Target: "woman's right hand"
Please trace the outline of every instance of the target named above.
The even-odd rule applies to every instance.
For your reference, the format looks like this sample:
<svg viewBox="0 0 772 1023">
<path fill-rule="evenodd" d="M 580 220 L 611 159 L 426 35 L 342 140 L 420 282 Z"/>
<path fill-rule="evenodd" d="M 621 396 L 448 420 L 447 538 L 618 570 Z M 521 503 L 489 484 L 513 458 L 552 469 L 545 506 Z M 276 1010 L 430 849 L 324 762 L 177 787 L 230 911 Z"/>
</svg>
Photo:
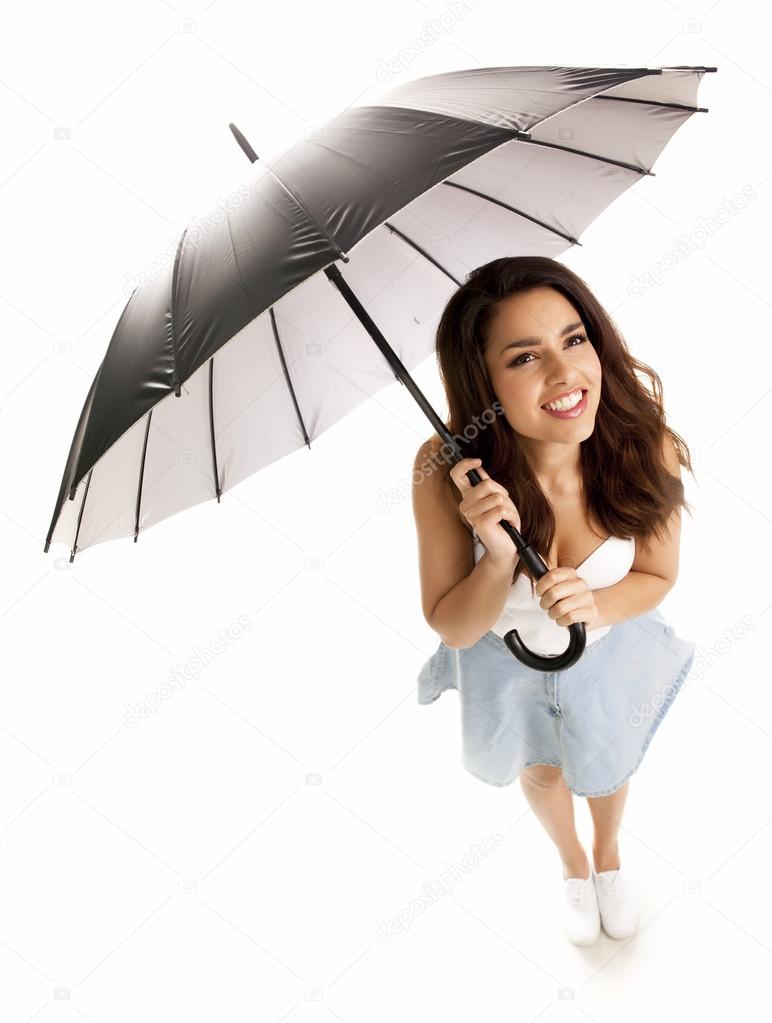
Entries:
<svg viewBox="0 0 772 1023">
<path fill-rule="evenodd" d="M 505 519 L 520 532 L 521 524 L 519 512 L 504 487 L 489 477 L 481 465 L 481 458 L 466 458 L 455 464 L 450 470 L 450 476 L 462 495 L 459 508 L 464 518 L 473 528 L 484 545 L 492 562 L 513 567 L 519 556 L 513 541 L 499 523 Z M 483 480 L 474 486 L 466 475 L 474 467 Z"/>
</svg>

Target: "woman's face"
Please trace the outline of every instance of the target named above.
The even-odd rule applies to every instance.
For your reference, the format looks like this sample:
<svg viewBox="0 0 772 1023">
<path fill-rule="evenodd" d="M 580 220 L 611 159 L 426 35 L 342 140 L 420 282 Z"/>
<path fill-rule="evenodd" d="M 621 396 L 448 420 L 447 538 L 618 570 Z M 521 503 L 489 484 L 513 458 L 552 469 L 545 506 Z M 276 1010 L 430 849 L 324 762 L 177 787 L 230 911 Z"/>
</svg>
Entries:
<svg viewBox="0 0 772 1023">
<path fill-rule="evenodd" d="M 516 294 L 500 301 L 495 308 L 489 329 L 485 353 L 485 360 L 493 387 L 509 424 L 519 436 L 537 441 L 575 445 L 591 436 L 599 403 L 602 373 L 600 362 L 574 306 L 558 290 L 545 286 Z M 555 396 L 579 390 L 586 391 L 581 403 L 587 407 L 570 418 L 559 418 L 550 414 L 541 407 Z"/>
</svg>

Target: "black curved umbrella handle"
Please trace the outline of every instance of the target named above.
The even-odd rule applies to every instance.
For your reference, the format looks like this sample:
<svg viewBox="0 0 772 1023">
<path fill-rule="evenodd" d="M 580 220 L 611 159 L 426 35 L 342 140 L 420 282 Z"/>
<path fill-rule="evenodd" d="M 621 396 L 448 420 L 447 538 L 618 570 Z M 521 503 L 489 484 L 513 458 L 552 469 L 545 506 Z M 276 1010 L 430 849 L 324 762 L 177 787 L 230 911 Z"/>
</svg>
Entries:
<svg viewBox="0 0 772 1023">
<path fill-rule="evenodd" d="M 526 666 L 545 672 L 553 672 L 566 669 L 576 663 L 583 653 L 586 645 L 586 628 L 583 622 L 568 625 L 570 635 L 568 646 L 563 653 L 556 655 L 540 655 L 528 649 L 522 641 L 516 629 L 512 629 L 505 634 L 504 641 L 512 654 Z M 505 519 L 498 523 L 508 534 L 517 548 L 520 557 L 525 563 L 536 582 L 549 570 L 543 559 L 523 538 L 517 529 Z M 470 469 L 466 474 L 473 486 L 483 481 L 476 469 Z"/>
</svg>

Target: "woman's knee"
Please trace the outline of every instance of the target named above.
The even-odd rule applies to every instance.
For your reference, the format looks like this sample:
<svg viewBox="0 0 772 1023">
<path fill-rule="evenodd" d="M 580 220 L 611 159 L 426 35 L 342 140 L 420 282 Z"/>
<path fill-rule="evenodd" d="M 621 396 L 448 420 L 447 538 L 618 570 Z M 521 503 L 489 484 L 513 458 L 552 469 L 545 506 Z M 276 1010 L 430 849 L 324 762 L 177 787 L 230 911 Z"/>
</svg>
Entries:
<svg viewBox="0 0 772 1023">
<path fill-rule="evenodd" d="M 561 767 L 557 766 L 541 764 L 537 764 L 522 769 L 520 773 L 522 780 L 526 783 L 538 788 L 551 788 L 562 781 L 563 777 Z"/>
</svg>

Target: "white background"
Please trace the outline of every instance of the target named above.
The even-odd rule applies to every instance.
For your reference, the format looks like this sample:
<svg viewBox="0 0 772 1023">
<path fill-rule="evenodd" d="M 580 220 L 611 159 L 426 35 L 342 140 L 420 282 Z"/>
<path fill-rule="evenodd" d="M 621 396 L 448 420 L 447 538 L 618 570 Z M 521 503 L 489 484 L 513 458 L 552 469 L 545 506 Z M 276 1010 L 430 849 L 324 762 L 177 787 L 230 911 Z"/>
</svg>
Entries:
<svg viewBox="0 0 772 1023">
<path fill-rule="evenodd" d="M 6 4 L 0 43 L 0 160 L 2 383 L 0 814 L 0 997 L 3 1021 L 254 1020 L 533 1019 L 649 1020 L 653 1014 L 741 1015 L 766 996 L 772 937 L 767 881 L 770 856 L 769 542 L 770 294 L 767 251 L 772 163 L 765 127 L 772 111 L 767 34 L 750 3 L 548 3 L 249 4 L 226 0 L 180 6 L 158 0 L 131 3 Z M 696 475 L 682 474 L 694 517 L 684 513 L 680 577 L 661 608 L 682 636 L 699 643 L 696 665 L 631 783 L 619 849 L 641 878 L 641 923 L 635 937 L 577 949 L 558 933 L 553 904 L 561 885 L 560 859 L 517 785 L 494 789 L 463 771 L 456 694 L 423 708 L 416 703 L 414 678 L 439 641 L 422 617 L 409 483 L 413 454 L 432 426 L 396 382 L 317 440 L 226 493 L 130 538 L 83 550 L 71 565 L 62 545 L 42 550 L 77 417 L 126 297 L 126 280 L 172 251 L 185 224 L 235 187 L 248 164 L 227 127 L 234 120 L 259 152 L 281 150 L 385 82 L 378 72 L 395 60 L 395 82 L 460 68 L 519 65 L 717 66 L 702 82 L 698 101 L 711 112 L 690 117 L 646 177 L 610 207 L 562 258 L 586 279 L 619 324 L 634 355 L 655 368 L 663 381 L 667 419 L 691 447 Z M 136 725 L 126 715 L 184 668 L 196 674 Z M 443 419 L 448 412 L 432 358 L 413 375 Z M 449 864 L 447 890 L 420 914 L 410 903 L 434 890 Z M 592 830 L 585 800 L 576 798 L 577 824 L 589 852 Z M 382 942 L 379 924 L 402 913 L 406 930 Z M 662 281 L 633 294 L 630 281 L 655 268 Z M 754 198 L 729 217 L 719 212 L 745 188 Z M 505 838 L 487 857 L 473 852 L 498 833 Z M 684 235 L 692 242 L 687 258 L 672 258 Z M 251 627 L 232 639 L 241 615 Z"/>
</svg>

